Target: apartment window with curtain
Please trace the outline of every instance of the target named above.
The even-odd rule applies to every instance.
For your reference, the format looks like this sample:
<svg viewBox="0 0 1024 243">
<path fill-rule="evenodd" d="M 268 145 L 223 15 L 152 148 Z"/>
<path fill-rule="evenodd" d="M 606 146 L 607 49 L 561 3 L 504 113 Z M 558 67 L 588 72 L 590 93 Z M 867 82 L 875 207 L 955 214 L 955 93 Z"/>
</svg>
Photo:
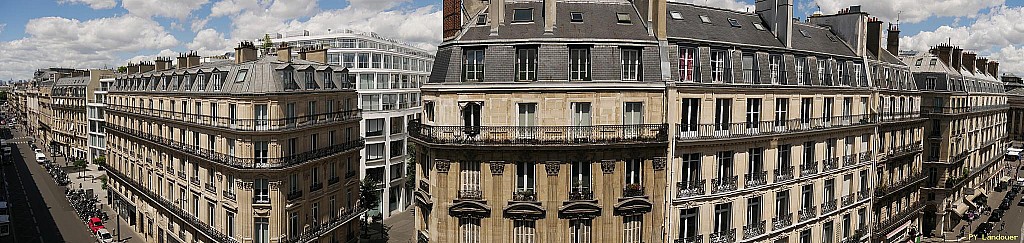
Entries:
<svg viewBox="0 0 1024 243">
<path fill-rule="evenodd" d="M 731 212 L 731 203 L 723 203 L 721 204 L 716 204 L 714 207 L 714 219 L 713 232 L 725 232 L 731 230 L 731 223 L 732 219 Z"/>
<path fill-rule="evenodd" d="M 587 102 L 572 102 L 570 106 L 572 110 L 571 121 L 571 126 L 592 126 L 591 103 Z"/>
<path fill-rule="evenodd" d="M 269 230 L 269 218 L 263 217 L 254 218 L 254 224 L 253 228 L 254 232 L 253 237 L 253 243 L 269 243 L 270 239 Z"/>
<path fill-rule="evenodd" d="M 538 53 L 538 47 L 518 47 L 516 50 L 516 63 L 517 81 L 537 81 L 537 75 Z"/>
<path fill-rule="evenodd" d="M 807 65 L 807 57 L 796 57 L 796 63 L 795 67 L 797 75 L 797 85 L 811 85 L 812 83 L 810 79 L 808 66 Z"/>
<path fill-rule="evenodd" d="M 591 243 L 592 231 L 592 219 L 569 219 L 570 232 L 569 243 Z"/>
<path fill-rule="evenodd" d="M 628 159 L 625 161 L 625 176 L 624 181 L 626 185 L 642 185 L 642 159 Z"/>
<path fill-rule="evenodd" d="M 747 198 L 747 217 L 746 225 L 752 228 L 757 225 L 762 221 L 762 196 Z"/>
<path fill-rule="evenodd" d="M 536 221 L 530 220 L 514 220 L 513 223 L 514 230 L 513 235 L 514 238 L 513 243 L 534 243 L 536 235 Z"/>
<path fill-rule="evenodd" d="M 783 190 L 776 193 L 776 217 L 783 217 L 790 213 L 789 190 Z"/>
<path fill-rule="evenodd" d="M 701 153 L 689 153 L 687 154 L 682 154 L 681 159 L 681 168 L 680 172 L 681 182 L 688 183 L 700 180 L 701 176 Z M 695 185 L 687 185 L 687 189 L 688 188 Z"/>
<path fill-rule="evenodd" d="M 641 125 L 644 123 L 643 106 L 643 102 L 625 102 L 624 105 L 623 121 L 623 125 Z M 628 126 L 624 132 L 626 137 L 635 137 L 639 136 L 643 132 L 643 128 L 638 126 Z"/>
<path fill-rule="evenodd" d="M 517 106 L 518 110 L 517 117 L 517 125 L 520 126 L 520 133 L 518 134 L 519 138 L 530 139 L 535 138 L 536 134 L 535 130 L 534 130 L 537 125 L 537 103 L 518 103 Z"/>
<path fill-rule="evenodd" d="M 462 116 L 463 120 L 464 132 L 467 135 L 475 135 L 479 134 L 480 130 L 481 122 L 481 109 L 482 104 L 478 102 L 468 102 L 462 109 Z"/>
<path fill-rule="evenodd" d="M 570 46 L 569 51 L 570 51 L 569 62 L 569 69 L 570 81 L 587 81 L 591 80 L 591 62 L 590 47 L 580 46 Z"/>
<path fill-rule="evenodd" d="M 463 65 L 463 81 L 482 81 L 484 73 L 484 57 L 485 53 L 484 49 L 468 49 L 464 50 Z"/>
<path fill-rule="evenodd" d="M 535 172 L 534 163 L 530 162 L 516 162 L 516 187 L 517 191 L 522 192 L 533 192 L 535 187 Z"/>
<path fill-rule="evenodd" d="M 680 209 L 679 236 L 680 239 L 692 239 L 695 237 L 699 236 L 700 221 L 699 208 L 695 207 L 694 208 L 684 209 Z"/>
<path fill-rule="evenodd" d="M 747 98 L 746 123 L 746 127 L 748 131 L 754 133 L 759 132 L 758 128 L 760 127 L 761 116 L 760 115 L 762 99 L 758 98 Z"/>
<path fill-rule="evenodd" d="M 801 209 L 807 209 L 811 208 L 814 204 L 814 194 L 813 185 L 804 185 L 801 189 Z"/>
<path fill-rule="evenodd" d="M 727 67 L 730 65 L 729 60 L 729 51 L 725 50 L 711 50 L 711 56 L 712 82 L 724 82 L 731 83 L 730 73 L 732 68 Z"/>
<path fill-rule="evenodd" d="M 700 81 L 699 66 L 698 49 L 690 47 L 679 47 L 679 69 L 680 81 L 687 82 Z"/>
<path fill-rule="evenodd" d="M 641 51 L 639 49 L 631 48 L 621 48 L 621 64 L 622 68 L 621 72 L 622 80 L 627 81 L 635 81 L 640 79 L 641 73 L 641 60 L 640 55 Z"/>
<path fill-rule="evenodd" d="M 477 218 L 459 218 L 459 229 L 460 239 L 459 243 L 480 243 L 480 237 L 481 219 Z"/>
<path fill-rule="evenodd" d="M 810 126 L 813 108 L 813 98 L 801 98 L 801 109 L 800 120 L 803 128 L 809 128 Z"/>
<path fill-rule="evenodd" d="M 590 163 L 581 161 L 573 161 L 572 164 L 571 178 L 570 178 L 573 191 L 570 193 L 589 193 L 591 190 L 591 172 Z"/>
<path fill-rule="evenodd" d="M 733 151 L 721 151 L 717 153 L 717 169 L 716 174 L 717 178 L 721 180 L 726 179 L 732 177 L 733 173 L 734 153 Z"/>
<path fill-rule="evenodd" d="M 269 151 L 268 147 L 269 145 L 267 141 L 255 141 L 253 145 L 253 156 L 255 159 L 257 164 L 266 164 L 269 156 Z"/>
<path fill-rule="evenodd" d="M 682 101 L 682 111 L 681 113 L 682 117 L 679 130 L 681 134 L 680 137 L 686 138 L 691 137 L 695 137 L 698 130 L 700 114 L 699 112 L 700 104 L 700 98 L 683 98 Z"/>
<path fill-rule="evenodd" d="M 828 97 L 823 99 L 822 112 L 822 118 L 825 123 L 825 126 L 831 126 L 832 124 L 833 113 L 834 107 L 834 98 L 830 97 Z"/>
<path fill-rule="evenodd" d="M 841 85 L 848 86 L 850 85 L 850 81 L 849 74 L 846 69 L 846 64 L 848 64 L 844 61 L 837 61 L 837 68 L 835 78 L 839 80 L 839 84 Z"/>
<path fill-rule="evenodd" d="M 623 218 L 623 243 L 642 243 L 642 227 L 643 215 L 625 216 Z"/>
</svg>

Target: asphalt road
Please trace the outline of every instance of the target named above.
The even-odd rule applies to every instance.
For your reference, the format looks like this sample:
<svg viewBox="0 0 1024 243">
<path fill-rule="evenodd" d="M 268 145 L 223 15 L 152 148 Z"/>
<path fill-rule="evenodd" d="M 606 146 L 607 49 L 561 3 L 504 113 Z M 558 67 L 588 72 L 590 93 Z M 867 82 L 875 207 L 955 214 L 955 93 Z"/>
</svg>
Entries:
<svg viewBox="0 0 1024 243">
<path fill-rule="evenodd" d="M 6 175 L 4 179 L 9 183 L 12 221 L 17 243 L 29 243 L 40 242 L 44 243 L 59 242 L 94 242 L 85 224 L 79 218 L 64 195 L 64 189 L 56 184 L 44 168 L 35 162 L 31 147 L 25 142 L 29 139 L 17 139 L 25 135 L 19 131 L 14 133 L 15 139 L 9 140 L 18 143 L 14 148 L 13 163 L 3 167 Z"/>
</svg>

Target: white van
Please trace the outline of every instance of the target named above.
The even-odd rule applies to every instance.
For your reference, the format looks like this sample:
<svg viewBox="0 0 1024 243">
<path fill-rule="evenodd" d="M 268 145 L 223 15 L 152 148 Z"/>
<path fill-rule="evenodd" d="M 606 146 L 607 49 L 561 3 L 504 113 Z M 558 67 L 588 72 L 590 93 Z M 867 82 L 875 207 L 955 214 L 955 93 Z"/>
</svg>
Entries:
<svg viewBox="0 0 1024 243">
<path fill-rule="evenodd" d="M 42 153 L 36 153 L 35 158 L 36 156 L 36 160 L 38 163 L 42 163 L 46 161 L 46 158 L 44 154 Z"/>
</svg>

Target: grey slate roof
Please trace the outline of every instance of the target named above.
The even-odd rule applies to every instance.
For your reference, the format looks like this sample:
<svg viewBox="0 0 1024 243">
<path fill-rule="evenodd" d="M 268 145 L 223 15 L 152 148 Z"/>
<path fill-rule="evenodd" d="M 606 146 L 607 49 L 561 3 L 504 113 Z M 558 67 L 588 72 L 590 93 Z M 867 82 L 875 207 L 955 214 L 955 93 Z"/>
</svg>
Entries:
<svg viewBox="0 0 1024 243">
<path fill-rule="evenodd" d="M 642 40 L 657 40 L 654 36 L 650 35 L 642 20 L 638 15 L 636 10 L 630 2 L 623 0 L 604 0 L 591 2 L 557 2 L 555 27 L 552 34 L 545 34 L 543 13 L 544 9 L 543 2 L 506 2 L 505 11 L 505 23 L 498 27 L 497 36 L 490 36 L 490 25 L 476 25 L 475 17 L 470 19 L 464 34 L 458 40 L 466 41 L 479 40 L 522 39 L 545 38 L 615 39 Z M 514 9 L 528 9 L 533 8 L 533 22 L 521 23 L 512 23 Z M 633 24 L 617 24 L 617 13 L 628 13 Z M 580 12 L 584 15 L 582 23 L 574 23 L 569 21 L 571 12 Z"/>
<path fill-rule="evenodd" d="M 910 68 L 913 73 L 944 73 L 956 76 L 960 76 L 960 73 L 951 67 L 940 60 L 932 54 L 927 52 L 921 52 L 916 55 L 912 56 L 902 56 L 899 58 L 909 64 Z M 922 65 L 918 66 L 916 64 L 917 59 L 922 59 Z M 930 65 L 931 60 L 935 60 L 937 65 Z"/>
<path fill-rule="evenodd" d="M 230 94 L 253 94 L 283 92 L 287 90 L 281 76 L 278 71 L 288 69 L 292 71 L 314 69 L 318 71 L 315 78 L 317 84 L 321 89 L 325 87 L 323 76 L 320 72 L 329 70 L 333 72 L 332 80 L 337 88 L 343 87 L 342 83 L 345 77 L 337 74 L 346 71 L 342 66 L 324 64 L 298 59 L 293 59 L 289 62 L 279 62 L 275 56 L 264 56 L 256 60 L 239 64 L 226 60 L 202 63 L 197 66 L 183 69 L 174 69 L 159 71 L 152 71 L 138 74 L 122 75 L 118 79 L 134 78 L 161 77 L 157 80 L 155 91 L 149 86 L 140 89 L 130 88 L 122 91 L 131 91 L 135 90 L 153 92 L 191 93 Z M 194 78 L 194 74 L 199 73 L 209 74 L 213 72 L 222 73 L 221 78 L 223 86 L 219 89 L 215 88 L 215 83 L 210 81 L 208 75 L 205 80 L 205 86 L 193 79 L 182 79 L 175 81 L 174 77 L 186 74 Z M 303 88 L 302 76 L 301 72 L 293 72 L 294 85 Z M 245 78 L 239 82 L 235 82 L 237 76 L 242 69 L 247 70 Z M 172 76 L 169 81 L 162 77 Z"/>
<path fill-rule="evenodd" d="M 762 23 L 763 21 L 756 14 L 744 13 L 689 4 L 669 2 L 667 9 L 667 34 L 669 38 L 693 39 L 699 41 L 711 41 L 784 48 L 783 44 L 769 31 L 756 29 L 753 23 Z M 728 21 L 729 18 L 737 20 L 741 27 L 732 27 Z M 683 19 L 672 19 L 671 12 L 679 12 Z M 710 19 L 710 23 L 703 23 L 699 16 L 706 16 Z"/>
<path fill-rule="evenodd" d="M 852 49 L 840 38 L 826 28 L 807 23 L 794 22 L 793 26 L 792 41 L 793 49 L 837 55 L 850 56 L 856 56 Z M 811 37 L 806 37 L 799 31 L 802 31 Z"/>
<path fill-rule="evenodd" d="M 869 52 L 867 52 L 868 56 L 869 59 L 876 60 L 883 62 L 886 62 L 891 64 L 900 65 L 909 65 L 909 63 L 905 63 L 897 57 L 888 51 L 884 49 L 880 51 L 880 56 L 877 56 Z"/>
<path fill-rule="evenodd" d="M 58 79 L 54 84 L 54 86 L 87 86 L 90 81 L 91 80 L 89 76 L 81 76 L 79 77 L 67 77 Z"/>
</svg>

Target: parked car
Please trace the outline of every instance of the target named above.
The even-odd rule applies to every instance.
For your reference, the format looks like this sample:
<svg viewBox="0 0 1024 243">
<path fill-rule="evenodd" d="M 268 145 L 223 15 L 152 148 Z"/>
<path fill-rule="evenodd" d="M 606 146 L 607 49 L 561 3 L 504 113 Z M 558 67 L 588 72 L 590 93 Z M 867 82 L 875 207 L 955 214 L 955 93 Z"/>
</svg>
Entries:
<svg viewBox="0 0 1024 243">
<path fill-rule="evenodd" d="M 994 227 L 993 223 L 987 222 L 982 222 L 976 229 L 974 233 L 975 236 L 982 237 L 987 236 L 987 234 L 991 232 Z"/>
<path fill-rule="evenodd" d="M 1022 199 L 1018 202 L 1018 206 L 1024 206 L 1024 198 L 1020 198 Z"/>
<path fill-rule="evenodd" d="M 97 217 L 93 217 L 89 219 L 88 224 L 89 227 L 92 232 L 95 233 L 99 230 L 104 228 L 103 223 L 101 219 Z"/>
<path fill-rule="evenodd" d="M 1010 201 L 1004 201 L 999 205 L 999 209 L 1000 209 L 1004 210 L 1009 209 L 1010 205 Z"/>
<path fill-rule="evenodd" d="M 100 229 L 95 233 L 96 235 L 97 242 L 102 243 L 112 243 L 114 240 L 110 232 L 106 229 Z"/>
<path fill-rule="evenodd" d="M 990 222 L 997 222 L 1001 221 L 1001 219 L 1004 213 L 1003 212 L 1005 211 L 1000 210 L 996 210 L 995 212 L 994 210 L 988 220 Z"/>
<path fill-rule="evenodd" d="M 39 153 L 37 152 L 35 156 L 37 162 L 41 164 L 45 162 L 46 161 L 46 157 L 43 153 Z"/>
</svg>

